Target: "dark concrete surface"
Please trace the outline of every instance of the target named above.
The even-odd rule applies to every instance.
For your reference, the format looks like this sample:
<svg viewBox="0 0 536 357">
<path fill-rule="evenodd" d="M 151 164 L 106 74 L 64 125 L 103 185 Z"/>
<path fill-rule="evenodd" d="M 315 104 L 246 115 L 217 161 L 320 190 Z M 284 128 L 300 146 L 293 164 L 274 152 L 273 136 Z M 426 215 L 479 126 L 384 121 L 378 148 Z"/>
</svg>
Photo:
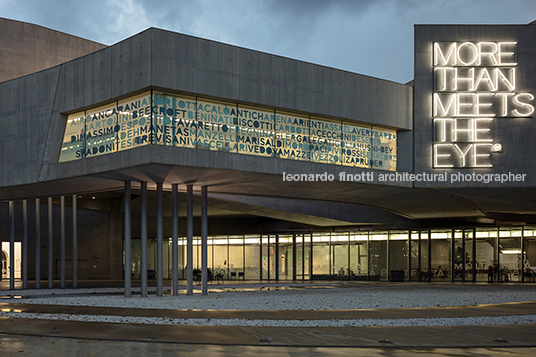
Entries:
<svg viewBox="0 0 536 357">
<path fill-rule="evenodd" d="M 437 356 L 536 356 L 536 324 L 474 326 L 337 327 L 269 327 L 161 325 L 44 320 L 4 317 L 0 321 L 0 356 L 41 356 L 162 356 L 173 355 L 246 356 L 253 355 L 288 356 L 410 356 L 414 355 Z M 536 314 L 536 301 L 529 302 L 450 307 L 399 309 L 280 311 L 259 311 L 171 310 L 89 307 L 15 303 L 7 302 L 0 304 L 0 311 L 84 315 L 142 316 L 163 318 L 254 319 L 375 319 L 499 316 Z M 266 284 L 266 288 L 343 288 L 354 284 L 297 284 L 287 286 Z M 221 289 L 254 289 L 258 285 L 250 284 L 221 285 Z M 12 296 L 16 294 L 16 290 L 1 292 Z"/>
<path fill-rule="evenodd" d="M 9 311 L 31 313 L 69 314 L 80 315 L 98 315 L 179 318 L 241 319 L 303 320 L 320 319 L 399 319 L 422 318 L 441 318 L 464 317 L 522 315 L 536 314 L 536 301 L 534 302 L 524 302 L 467 306 L 423 308 L 385 309 L 329 310 L 196 310 L 184 309 L 176 310 L 105 307 L 72 306 L 37 304 L 11 303 L 0 303 L 0 311 Z"/>
<path fill-rule="evenodd" d="M 301 356 L 391 356 L 395 357 L 414 356 L 470 356 L 474 357 L 495 356 L 501 357 L 506 356 L 535 356 L 536 348 L 507 348 L 503 347 L 475 348 L 409 348 L 399 349 L 375 347 L 367 348 L 302 347 L 241 346 L 182 344 L 157 343 L 149 342 L 110 341 L 58 338 L 54 337 L 48 338 L 29 336 L 12 336 L 0 335 L 0 352 L 4 356 L 33 356 L 46 357 L 69 356 L 97 356 L 101 357 L 114 356 L 206 356 L 214 357 L 231 356 L 266 356 L 275 357 L 292 356 L 296 357 Z"/>
</svg>

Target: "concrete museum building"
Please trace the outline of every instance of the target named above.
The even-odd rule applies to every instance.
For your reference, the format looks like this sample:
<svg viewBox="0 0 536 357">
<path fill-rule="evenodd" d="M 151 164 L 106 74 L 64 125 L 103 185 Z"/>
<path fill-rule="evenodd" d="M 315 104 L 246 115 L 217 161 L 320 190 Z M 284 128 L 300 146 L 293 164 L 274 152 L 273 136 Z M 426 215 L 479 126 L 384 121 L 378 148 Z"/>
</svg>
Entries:
<svg viewBox="0 0 536 357">
<path fill-rule="evenodd" d="M 204 294 L 209 280 L 301 280 L 484 281 L 491 265 L 496 281 L 533 281 L 536 264 L 536 125 L 534 121 L 536 82 L 536 25 L 415 25 L 415 79 L 406 85 L 154 28 L 149 29 L 110 47 L 36 25 L 0 18 L 0 232 L 2 243 L 2 276 L 13 287 L 18 278 L 25 287 L 77 286 L 79 280 L 124 280 L 126 296 L 137 285 L 146 296 L 148 280 L 161 296 L 165 284 L 176 295 L 178 280 L 186 280 L 188 294 L 199 281 Z"/>
</svg>

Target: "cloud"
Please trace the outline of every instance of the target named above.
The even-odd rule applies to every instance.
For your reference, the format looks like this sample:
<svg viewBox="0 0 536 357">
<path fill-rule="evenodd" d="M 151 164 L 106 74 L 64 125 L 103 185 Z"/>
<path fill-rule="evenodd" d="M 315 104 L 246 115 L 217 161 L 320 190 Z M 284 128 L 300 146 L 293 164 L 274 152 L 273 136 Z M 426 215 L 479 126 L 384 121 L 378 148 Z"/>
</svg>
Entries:
<svg viewBox="0 0 536 357">
<path fill-rule="evenodd" d="M 37 24 L 106 44 L 112 44 L 152 26 L 306 61 L 405 83 L 413 78 L 413 24 L 464 24 L 515 23 L 526 24 L 536 19 L 536 3 L 532 0 L 450 0 L 446 1 L 412 0 L 257 0 L 100 0 L 84 1 L 58 0 L 0 0 L 0 14 L 5 17 Z"/>
</svg>

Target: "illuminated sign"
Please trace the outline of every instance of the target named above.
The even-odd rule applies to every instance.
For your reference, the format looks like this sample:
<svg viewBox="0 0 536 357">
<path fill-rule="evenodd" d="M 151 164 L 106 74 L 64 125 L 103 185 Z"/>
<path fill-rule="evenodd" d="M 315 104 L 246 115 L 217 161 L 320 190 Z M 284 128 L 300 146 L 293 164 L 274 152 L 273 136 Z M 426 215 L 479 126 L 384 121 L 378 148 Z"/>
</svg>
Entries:
<svg viewBox="0 0 536 357">
<path fill-rule="evenodd" d="M 347 123 L 272 110 L 221 102 L 195 97 L 175 95 L 155 91 L 68 116 L 59 162 L 64 162 L 106 154 L 149 144 L 209 150 L 349 166 L 396 171 L 397 155 L 397 134 L 395 130 Z"/>
<path fill-rule="evenodd" d="M 432 111 L 434 138 L 433 149 L 433 168 L 449 168 L 492 167 L 492 152 L 502 152 L 502 145 L 493 142 L 493 120 L 531 117 L 534 112 L 534 97 L 531 93 L 521 92 L 516 90 L 517 62 L 517 42 L 434 42 L 433 47 L 433 69 L 434 85 L 432 97 Z M 501 146 L 501 150 L 495 149 Z"/>
</svg>

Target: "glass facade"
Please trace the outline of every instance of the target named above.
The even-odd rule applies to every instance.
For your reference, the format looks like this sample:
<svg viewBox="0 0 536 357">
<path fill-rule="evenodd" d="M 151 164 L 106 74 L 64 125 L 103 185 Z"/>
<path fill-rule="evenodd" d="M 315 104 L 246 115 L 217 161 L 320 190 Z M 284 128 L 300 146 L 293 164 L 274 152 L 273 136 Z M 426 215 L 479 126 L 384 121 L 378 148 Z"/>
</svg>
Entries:
<svg viewBox="0 0 536 357">
<path fill-rule="evenodd" d="M 214 236 L 208 238 L 208 267 L 213 278 L 220 273 L 224 280 L 366 280 L 389 281 L 483 281 L 489 280 L 507 282 L 534 281 L 536 270 L 536 227 L 520 227 L 470 228 L 455 229 L 337 232 L 259 235 Z M 132 272 L 134 280 L 140 277 L 140 239 L 132 239 Z M 148 278 L 155 278 L 156 260 L 156 238 L 148 239 Z M 178 266 L 180 279 L 186 279 L 186 238 L 179 238 L 178 245 L 179 259 Z M 164 279 L 171 278 L 171 237 L 164 244 Z M 194 236 L 193 262 L 195 271 L 201 269 L 201 239 Z"/>
<path fill-rule="evenodd" d="M 59 161 L 66 162 L 120 151 L 148 144 L 200 149 L 332 164 L 397 171 L 397 134 L 395 130 L 364 125 L 356 125 L 329 118 L 321 118 L 300 114 L 292 114 L 282 111 L 211 100 L 156 91 L 151 91 L 123 100 L 88 110 L 68 115 Z"/>
</svg>

